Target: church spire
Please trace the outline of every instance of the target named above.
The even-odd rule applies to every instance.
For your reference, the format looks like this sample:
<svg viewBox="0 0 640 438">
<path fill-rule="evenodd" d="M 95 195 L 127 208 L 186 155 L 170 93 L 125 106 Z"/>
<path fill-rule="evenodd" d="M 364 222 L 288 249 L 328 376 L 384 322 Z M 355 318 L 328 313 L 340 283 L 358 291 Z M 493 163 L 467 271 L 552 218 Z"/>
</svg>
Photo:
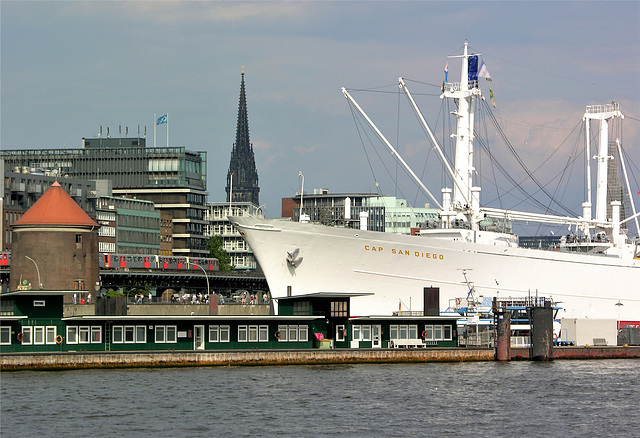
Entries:
<svg viewBox="0 0 640 438">
<path fill-rule="evenodd" d="M 259 197 L 258 176 L 255 164 L 253 148 L 249 138 L 248 118 L 244 76 L 245 76 L 244 70 L 241 71 L 241 84 L 236 133 L 236 139 L 233 146 L 227 179 L 227 185 L 226 190 L 228 203 L 230 200 L 231 193 L 233 197 L 232 202 L 251 202 L 256 205 L 259 205 Z"/>
</svg>

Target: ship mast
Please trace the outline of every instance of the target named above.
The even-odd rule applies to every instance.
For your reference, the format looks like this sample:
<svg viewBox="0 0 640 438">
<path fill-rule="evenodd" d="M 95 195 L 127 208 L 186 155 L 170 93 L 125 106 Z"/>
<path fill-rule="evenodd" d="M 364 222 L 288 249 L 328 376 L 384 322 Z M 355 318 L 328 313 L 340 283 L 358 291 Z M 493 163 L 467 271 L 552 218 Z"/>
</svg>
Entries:
<svg viewBox="0 0 640 438">
<path fill-rule="evenodd" d="M 609 136 L 608 122 L 615 117 L 624 117 L 620 111 L 618 103 L 614 102 L 610 104 L 600 105 L 591 105 L 587 106 L 585 114 L 583 118 L 588 125 L 591 119 L 600 121 L 600 130 L 598 150 L 598 154 L 592 158 L 597 159 L 596 207 L 595 220 L 605 222 L 610 218 L 606 218 L 607 210 L 608 167 L 608 161 L 614 158 L 608 154 Z M 589 130 L 585 130 L 587 134 L 587 149 L 589 144 Z M 587 203 L 591 202 L 589 190 Z"/>
<path fill-rule="evenodd" d="M 477 220 L 479 213 L 479 199 L 480 189 L 473 186 L 473 178 L 474 168 L 473 164 L 474 116 L 475 99 L 482 96 L 476 79 L 470 81 L 469 68 L 469 58 L 476 55 L 470 55 L 468 49 L 468 42 L 465 40 L 463 55 L 454 57 L 461 57 L 461 77 L 459 83 L 445 83 L 443 97 L 454 99 L 457 103 L 457 110 L 451 113 L 457 118 L 455 161 L 454 166 L 454 182 L 452 203 L 451 207 L 458 212 L 457 217 L 465 219 L 471 224 L 472 229 L 477 229 Z"/>
</svg>

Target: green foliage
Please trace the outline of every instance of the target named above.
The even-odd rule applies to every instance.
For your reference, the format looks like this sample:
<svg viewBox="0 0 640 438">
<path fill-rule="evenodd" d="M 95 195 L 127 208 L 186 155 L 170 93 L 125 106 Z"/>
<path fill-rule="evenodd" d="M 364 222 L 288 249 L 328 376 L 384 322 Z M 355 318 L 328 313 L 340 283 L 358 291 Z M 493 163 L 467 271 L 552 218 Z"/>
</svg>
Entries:
<svg viewBox="0 0 640 438">
<path fill-rule="evenodd" d="M 223 240 L 221 235 L 215 235 L 210 238 L 207 243 L 210 255 L 210 257 L 217 258 L 219 262 L 219 267 L 220 271 L 230 271 L 234 269 L 229 256 L 226 251 L 223 247 Z"/>
<path fill-rule="evenodd" d="M 106 293 L 107 298 L 108 297 L 120 297 L 124 296 L 124 294 L 120 292 L 112 290 L 111 290 Z"/>
<path fill-rule="evenodd" d="M 137 294 L 142 294 L 145 296 L 147 296 L 149 292 L 150 286 L 148 282 L 138 282 L 133 285 L 129 287 L 123 287 L 124 295 L 128 296 L 134 296 Z"/>
</svg>

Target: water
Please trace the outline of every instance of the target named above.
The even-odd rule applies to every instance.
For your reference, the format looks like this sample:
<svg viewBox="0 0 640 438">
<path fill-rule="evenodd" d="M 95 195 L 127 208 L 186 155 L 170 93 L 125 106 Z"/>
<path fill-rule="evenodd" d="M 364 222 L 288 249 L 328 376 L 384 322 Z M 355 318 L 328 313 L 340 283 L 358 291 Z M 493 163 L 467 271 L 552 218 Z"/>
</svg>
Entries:
<svg viewBox="0 0 640 438">
<path fill-rule="evenodd" d="M 1 437 L 52 436 L 169 436 L 173 437 L 224 436 L 447 436 L 637 436 L 640 401 L 640 360 L 593 360 L 584 361 L 424 364 L 186 368 L 1 373 Z"/>
</svg>

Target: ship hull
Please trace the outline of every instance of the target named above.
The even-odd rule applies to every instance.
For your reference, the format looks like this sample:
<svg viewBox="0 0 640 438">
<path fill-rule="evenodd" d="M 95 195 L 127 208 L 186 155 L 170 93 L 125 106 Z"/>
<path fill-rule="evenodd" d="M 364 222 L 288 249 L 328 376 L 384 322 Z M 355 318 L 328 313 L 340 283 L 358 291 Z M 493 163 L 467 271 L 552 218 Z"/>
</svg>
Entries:
<svg viewBox="0 0 640 438">
<path fill-rule="evenodd" d="M 440 290 L 440 307 L 443 311 L 455 297 L 466 297 L 469 290 L 463 272 L 474 286 L 477 295 L 505 297 L 544 296 L 557 301 L 562 309 L 558 317 L 587 318 L 604 318 L 634 320 L 640 315 L 640 260 L 500 246 L 385 233 L 276 220 L 236 217 L 230 218 L 248 243 L 265 274 L 273 298 L 321 292 L 365 293 L 373 295 L 351 299 L 351 316 L 389 314 L 398 310 L 423 310 L 423 288 L 437 286 Z"/>
</svg>

